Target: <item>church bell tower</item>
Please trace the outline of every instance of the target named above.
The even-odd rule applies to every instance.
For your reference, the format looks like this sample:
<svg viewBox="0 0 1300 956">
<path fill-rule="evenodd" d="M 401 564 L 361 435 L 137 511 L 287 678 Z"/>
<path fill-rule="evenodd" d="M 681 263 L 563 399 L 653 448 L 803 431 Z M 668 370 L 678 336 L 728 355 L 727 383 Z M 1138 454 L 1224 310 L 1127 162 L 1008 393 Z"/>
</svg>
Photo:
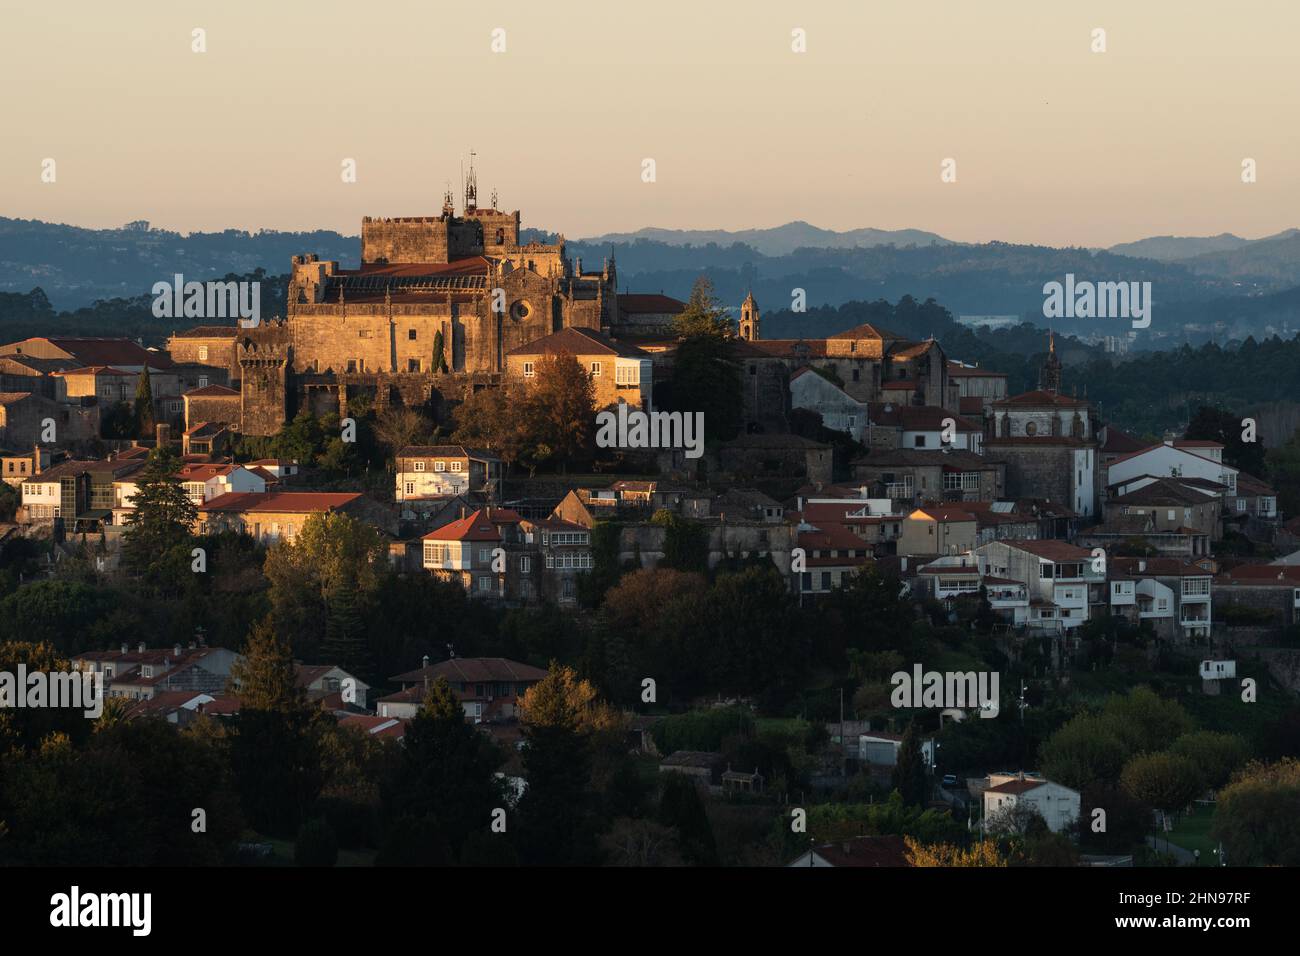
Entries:
<svg viewBox="0 0 1300 956">
<path fill-rule="evenodd" d="M 751 290 L 747 295 L 741 307 L 739 326 L 739 335 L 742 340 L 753 341 L 760 339 L 760 318 L 758 305 Z"/>
</svg>

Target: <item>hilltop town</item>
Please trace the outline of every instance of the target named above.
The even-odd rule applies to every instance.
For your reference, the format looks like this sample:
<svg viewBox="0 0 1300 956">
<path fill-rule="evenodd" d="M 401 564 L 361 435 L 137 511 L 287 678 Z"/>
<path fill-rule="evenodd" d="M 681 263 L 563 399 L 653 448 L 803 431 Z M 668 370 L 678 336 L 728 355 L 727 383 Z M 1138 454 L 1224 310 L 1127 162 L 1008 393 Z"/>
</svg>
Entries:
<svg viewBox="0 0 1300 956">
<path fill-rule="evenodd" d="M 1300 845 L 1254 842 L 1250 810 L 1221 800 L 1249 759 L 1293 757 L 1300 742 L 1300 527 L 1233 435 L 1132 435 L 1090 403 L 1049 340 L 1036 389 L 1010 394 L 1006 376 L 872 322 L 819 338 L 767 338 L 756 296 L 725 305 L 700 281 L 689 300 L 622 289 L 613 254 L 590 272 L 558 242 L 521 242 L 521 214 L 480 205 L 472 168 L 457 206 L 450 190 L 438 215 L 363 220 L 359 269 L 305 253 L 292 258 L 284 316 L 238 314 L 243 290 L 202 283 L 178 314 L 198 320 L 151 347 L 126 338 L 41 335 L 0 345 L 0 625 L 10 665 L 64 666 L 102 678 L 115 734 L 168 724 L 199 754 L 182 774 L 202 799 L 239 807 L 215 825 L 223 840 L 177 842 L 169 851 L 190 862 L 248 862 L 297 852 L 300 861 L 475 862 L 883 866 L 952 863 L 968 844 L 1017 862 L 1058 865 L 1296 861 Z M 53 850 L 36 839 L 46 811 L 8 793 L 3 800 L 10 835 L 0 852 L 28 863 Z M 49 727 L 22 723 L 4 729 L 15 747 L 36 747 Z M 935 695 L 893 697 L 914 666 Z M 614 410 L 618 434 L 598 432 L 598 416 Z M 69 731 L 76 746 L 96 753 L 83 728 Z"/>
</svg>

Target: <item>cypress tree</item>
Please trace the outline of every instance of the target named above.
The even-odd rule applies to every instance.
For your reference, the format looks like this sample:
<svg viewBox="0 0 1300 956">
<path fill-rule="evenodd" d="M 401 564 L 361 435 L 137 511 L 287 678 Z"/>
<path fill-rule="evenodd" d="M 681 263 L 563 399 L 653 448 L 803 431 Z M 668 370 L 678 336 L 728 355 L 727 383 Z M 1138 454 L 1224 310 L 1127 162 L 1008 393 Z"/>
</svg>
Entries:
<svg viewBox="0 0 1300 956">
<path fill-rule="evenodd" d="M 155 430 L 155 423 L 151 382 L 148 365 L 144 364 L 137 385 L 134 408 L 137 436 L 141 440 L 151 438 Z"/>
<path fill-rule="evenodd" d="M 893 772 L 893 788 L 898 790 L 906 805 L 923 806 L 928 793 L 927 775 L 921 748 L 921 732 L 915 719 L 908 727 L 903 736 Z"/>
</svg>

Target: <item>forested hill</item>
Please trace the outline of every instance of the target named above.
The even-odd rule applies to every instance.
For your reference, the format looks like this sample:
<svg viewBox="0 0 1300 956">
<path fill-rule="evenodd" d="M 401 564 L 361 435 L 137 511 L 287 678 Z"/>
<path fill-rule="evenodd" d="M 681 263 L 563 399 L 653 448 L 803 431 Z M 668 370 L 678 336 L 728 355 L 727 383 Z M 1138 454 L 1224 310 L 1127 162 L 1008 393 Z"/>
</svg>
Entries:
<svg viewBox="0 0 1300 956">
<path fill-rule="evenodd" d="M 766 313 L 790 305 L 800 289 L 810 307 L 876 299 L 935 298 L 956 315 L 1011 315 L 1042 323 L 1044 284 L 1072 274 L 1080 281 L 1151 282 L 1152 325 L 1135 347 L 1166 348 L 1186 340 L 1291 334 L 1300 327 L 1300 308 L 1285 294 L 1300 285 L 1300 235 L 1285 234 L 1260 240 L 1239 240 L 1228 249 L 1184 239 L 1127 246 L 1167 255 L 1169 241 L 1190 255 L 1161 261 L 1107 250 L 1002 243 L 962 244 L 912 230 L 885 231 L 866 229 L 837 233 L 796 222 L 777 229 L 739 232 L 653 230 L 589 240 L 569 240 L 568 253 L 591 270 L 612 252 L 616 256 L 621 291 L 661 292 L 685 299 L 700 273 L 709 275 L 722 302 L 736 307 L 751 289 Z M 75 310 L 99 300 L 134 296 L 177 273 L 201 281 L 262 269 L 273 276 L 286 272 L 291 255 L 310 252 L 355 268 L 360 250 L 359 238 L 332 232 L 228 231 L 185 235 L 151 228 L 145 221 L 106 231 L 0 217 L 0 292 L 27 293 L 39 286 L 57 310 Z M 1083 334 L 1120 332 L 1125 320 L 1063 319 L 1055 323 L 1058 330 Z M 523 239 L 554 239 L 551 234 L 525 229 Z"/>
<path fill-rule="evenodd" d="M 77 309 L 102 299 L 135 296 L 181 272 L 187 280 L 206 281 L 231 273 L 248 274 L 260 268 L 275 275 L 287 272 L 292 255 L 315 252 L 323 259 L 336 259 L 344 267 L 356 267 L 360 249 L 359 239 L 330 231 L 294 232 L 225 230 L 217 233 L 180 233 L 149 228 L 148 223 L 135 223 L 121 229 L 101 230 L 0 217 L 0 292 L 26 293 L 39 286 L 56 309 Z"/>
</svg>

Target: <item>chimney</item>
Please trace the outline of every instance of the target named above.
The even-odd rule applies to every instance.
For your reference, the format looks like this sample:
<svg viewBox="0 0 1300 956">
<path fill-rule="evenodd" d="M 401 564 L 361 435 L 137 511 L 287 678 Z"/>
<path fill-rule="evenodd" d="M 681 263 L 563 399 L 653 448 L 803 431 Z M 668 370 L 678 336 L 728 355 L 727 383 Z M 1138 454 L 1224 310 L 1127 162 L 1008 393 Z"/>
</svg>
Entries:
<svg viewBox="0 0 1300 956">
<path fill-rule="evenodd" d="M 125 654 L 129 652 L 129 648 L 128 644 L 124 642 L 121 646 L 121 654 Z"/>
<path fill-rule="evenodd" d="M 422 657 L 422 666 L 426 668 L 430 665 L 430 659 L 427 654 Z"/>
<path fill-rule="evenodd" d="M 182 652 L 182 646 L 179 642 L 174 645 L 173 651 L 174 657 L 180 658 Z"/>
<path fill-rule="evenodd" d="M 138 652 L 143 653 L 146 651 L 146 643 L 142 641 L 138 645 Z"/>
</svg>

